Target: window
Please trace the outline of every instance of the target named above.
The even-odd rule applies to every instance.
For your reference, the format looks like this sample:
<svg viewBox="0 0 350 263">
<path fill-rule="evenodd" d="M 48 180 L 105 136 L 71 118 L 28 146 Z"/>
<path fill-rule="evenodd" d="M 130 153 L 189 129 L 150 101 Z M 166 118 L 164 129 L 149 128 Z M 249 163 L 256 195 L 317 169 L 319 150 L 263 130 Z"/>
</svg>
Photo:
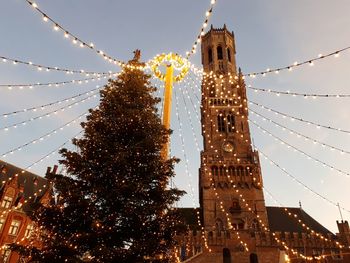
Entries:
<svg viewBox="0 0 350 263">
<path fill-rule="evenodd" d="M 0 218 L 0 231 L 1 231 L 5 223 L 5 218 Z"/>
<path fill-rule="evenodd" d="M 221 46 L 218 46 L 217 49 L 217 56 L 218 60 L 223 60 L 223 50 Z"/>
<path fill-rule="evenodd" d="M 215 91 L 216 87 L 214 83 L 210 85 L 209 92 L 209 97 L 215 97 L 216 93 L 216 89 Z"/>
<path fill-rule="evenodd" d="M 227 116 L 227 122 L 228 132 L 234 132 L 235 130 L 235 119 L 234 115 L 230 114 L 228 115 Z"/>
<path fill-rule="evenodd" d="M 229 166 L 228 169 L 228 175 L 230 176 L 234 176 L 235 175 L 234 168 L 233 166 Z"/>
<path fill-rule="evenodd" d="M 229 209 L 230 213 L 232 214 L 236 213 L 240 213 L 241 211 L 241 207 L 238 200 L 236 199 L 235 198 L 232 202 L 232 204 L 230 208 Z M 237 222 L 234 227 L 236 228 L 234 229 L 239 229 L 237 228 L 238 224 Z M 238 222 L 241 223 L 243 222 Z M 243 225 L 244 227 L 244 224 Z"/>
<path fill-rule="evenodd" d="M 208 50 L 208 58 L 210 64 L 213 60 L 212 50 L 210 47 Z"/>
<path fill-rule="evenodd" d="M 332 249 L 331 254 L 332 259 L 337 260 L 341 260 L 343 258 L 341 252 L 338 250 L 333 250 Z"/>
<path fill-rule="evenodd" d="M 218 167 L 216 166 L 212 166 L 211 171 L 212 169 L 212 176 L 218 176 Z"/>
<path fill-rule="evenodd" d="M 224 116 L 220 114 L 220 115 L 217 116 L 218 122 L 218 131 L 221 132 L 225 132 L 225 120 Z"/>
<path fill-rule="evenodd" d="M 227 51 L 228 61 L 231 62 L 231 53 L 230 48 L 227 48 Z"/>
<path fill-rule="evenodd" d="M 5 196 L 2 201 L 1 206 L 1 207 L 5 208 L 9 208 L 11 206 L 13 199 L 13 198 L 9 196 Z"/>
<path fill-rule="evenodd" d="M 253 253 L 251 253 L 250 256 L 250 263 L 258 263 L 258 258 L 257 254 Z"/>
<path fill-rule="evenodd" d="M 9 249 L 5 249 L 2 255 L 2 258 L 4 263 L 8 262 L 9 258 L 10 258 L 11 250 Z"/>
<path fill-rule="evenodd" d="M 219 175 L 221 176 L 225 176 L 225 168 L 224 167 L 220 167 L 219 170 Z"/>
<path fill-rule="evenodd" d="M 24 237 L 25 235 L 25 238 L 29 238 L 31 235 L 34 228 L 32 224 L 28 224 L 26 229 L 25 233 Z"/>
<path fill-rule="evenodd" d="M 17 235 L 21 222 L 16 220 L 13 220 L 9 229 L 9 234 L 12 235 Z"/>
<path fill-rule="evenodd" d="M 228 248 L 224 248 L 223 251 L 223 263 L 229 263 L 233 262 L 231 260 L 231 254 L 229 249 Z"/>
</svg>

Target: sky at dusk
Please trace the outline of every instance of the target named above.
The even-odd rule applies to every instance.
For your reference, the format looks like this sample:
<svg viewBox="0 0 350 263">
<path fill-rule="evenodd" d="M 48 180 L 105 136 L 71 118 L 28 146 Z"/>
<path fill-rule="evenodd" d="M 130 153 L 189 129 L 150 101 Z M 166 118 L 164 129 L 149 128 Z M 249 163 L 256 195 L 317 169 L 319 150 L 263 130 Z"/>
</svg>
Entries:
<svg viewBox="0 0 350 263">
<path fill-rule="evenodd" d="M 345 47 L 350 46 L 350 2 L 345 0 L 330 1 L 322 0 L 296 1 L 264 0 L 237 1 L 217 0 L 210 22 L 215 27 L 222 27 L 224 23 L 235 34 L 237 65 L 246 73 L 265 70 L 307 60 Z M 37 0 L 38 6 L 69 31 L 118 59 L 126 61 L 133 57 L 132 51 L 138 48 L 142 50 L 142 59 L 147 61 L 159 53 L 175 52 L 183 55 L 190 49 L 198 34 L 210 1 L 206 0 L 160 0 L 146 1 L 134 0 L 122 1 L 100 0 L 49 1 Z M 43 22 L 42 17 L 23 0 L 3 1 L 0 6 L 0 56 L 30 61 L 44 65 L 101 72 L 106 71 L 120 71 L 118 67 L 108 63 L 88 48 L 80 48 L 64 38 L 62 33 L 54 31 L 51 24 Z M 336 171 L 325 167 L 275 140 L 252 125 L 250 127 L 254 144 L 274 161 L 316 192 L 350 211 L 349 192 L 350 179 Z M 293 70 L 246 80 L 247 85 L 258 88 L 305 93 L 332 94 L 350 94 L 350 51 L 342 53 L 338 58 L 332 57 L 315 62 L 314 66 L 303 66 Z M 259 93 L 248 90 L 248 99 L 285 113 L 324 125 L 350 131 L 350 98 L 320 98 L 316 99 Z M 329 204 L 314 194 L 300 186 L 268 161 L 261 157 L 262 172 L 265 186 L 282 205 L 296 207 L 301 202 L 303 209 L 333 232 L 337 231 L 335 221 L 340 219 L 338 208 Z M 185 88 L 181 85 L 174 90 L 179 97 L 179 112 L 185 144 L 185 152 L 189 162 L 189 176 L 186 172 L 179 133 L 179 124 L 176 118 L 176 99 L 174 99 L 172 125 L 173 132 L 171 153 L 183 160 L 177 165 L 174 185 L 189 192 L 189 181 L 195 189 L 194 205 L 198 205 L 198 178 L 199 156 L 191 130 L 190 118 L 187 114 L 181 92 Z M 0 87 L 0 114 L 44 104 L 86 92 L 105 84 L 106 79 L 94 82 L 56 87 L 37 87 L 33 89 L 11 90 Z M 0 155 L 9 150 L 41 136 L 72 120 L 98 104 L 97 97 L 59 113 L 8 131 L 0 130 Z M 345 172 L 350 173 L 350 153 L 341 154 L 293 135 L 251 114 L 250 119 L 290 144 L 310 155 Z M 79 124 L 73 124 L 49 138 L 29 146 L 3 159 L 22 168 L 27 167 L 80 132 Z M 68 75 L 57 72 L 39 72 L 31 67 L 0 62 L 0 84 L 16 84 L 61 81 L 86 78 L 80 74 Z M 350 135 L 291 121 L 251 105 L 251 109 L 306 136 L 350 152 Z M 34 117 L 58 107 L 58 106 L 33 113 L 25 113 L 6 119 L 0 116 L 0 128 Z M 44 176 L 47 166 L 54 166 L 59 158 L 57 153 L 31 169 L 39 175 Z M 196 136 L 201 145 L 200 125 L 189 101 L 187 101 Z M 177 206 L 193 206 L 191 195 L 187 194 Z M 190 59 L 197 67 L 201 66 L 200 56 L 199 52 Z M 276 205 L 270 197 L 265 194 L 266 205 Z M 201 90 L 193 85 L 192 78 L 187 78 L 199 97 Z M 350 219 L 350 213 L 342 210 L 344 219 Z"/>
</svg>

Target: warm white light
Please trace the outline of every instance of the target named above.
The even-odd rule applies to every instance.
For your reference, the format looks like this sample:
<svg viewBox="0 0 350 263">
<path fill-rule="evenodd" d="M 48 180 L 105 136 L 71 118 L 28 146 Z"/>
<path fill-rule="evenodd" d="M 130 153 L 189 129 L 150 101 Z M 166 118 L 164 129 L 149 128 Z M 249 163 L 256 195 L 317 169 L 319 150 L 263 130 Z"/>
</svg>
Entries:
<svg viewBox="0 0 350 263">
<path fill-rule="evenodd" d="M 43 19 L 46 23 L 48 21 L 48 17 L 47 16 L 43 16 Z"/>
</svg>

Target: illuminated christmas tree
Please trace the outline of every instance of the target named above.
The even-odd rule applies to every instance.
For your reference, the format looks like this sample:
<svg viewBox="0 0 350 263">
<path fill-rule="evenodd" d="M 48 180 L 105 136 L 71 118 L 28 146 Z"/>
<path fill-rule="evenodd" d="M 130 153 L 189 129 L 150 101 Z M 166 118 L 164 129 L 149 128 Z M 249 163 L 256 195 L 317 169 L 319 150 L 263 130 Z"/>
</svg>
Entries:
<svg viewBox="0 0 350 263">
<path fill-rule="evenodd" d="M 110 80 L 101 92 L 100 104 L 98 108 L 91 110 L 86 122 L 81 124 L 84 130 L 83 138 L 73 140 L 73 144 L 77 147 L 78 151 L 60 150 L 63 158 L 60 162 L 66 169 L 66 174 L 47 173 L 47 177 L 54 185 L 55 200 L 52 205 L 38 209 L 33 218 L 41 228 L 43 248 L 18 248 L 23 254 L 31 255 L 32 261 L 51 262 L 170 262 L 170 252 L 174 245 L 173 237 L 176 219 L 171 209 L 173 203 L 179 199 L 183 192 L 167 186 L 170 179 L 174 175 L 173 168 L 176 159 L 162 160 L 160 152 L 170 133 L 162 125 L 156 107 L 160 100 L 152 95 L 155 89 L 150 82 L 150 77 L 137 67 L 144 66 L 138 61 L 139 55 L 134 57 L 115 80 Z"/>
</svg>

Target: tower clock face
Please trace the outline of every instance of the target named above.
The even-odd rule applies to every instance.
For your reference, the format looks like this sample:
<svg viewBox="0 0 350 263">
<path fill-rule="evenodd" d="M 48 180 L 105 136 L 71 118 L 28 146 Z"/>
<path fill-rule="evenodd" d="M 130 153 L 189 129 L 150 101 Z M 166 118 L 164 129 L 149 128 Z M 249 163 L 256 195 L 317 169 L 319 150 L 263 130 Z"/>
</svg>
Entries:
<svg viewBox="0 0 350 263">
<path fill-rule="evenodd" d="M 235 150 L 234 149 L 233 143 L 229 142 L 224 142 L 222 145 L 222 149 L 226 152 L 231 153 Z"/>
</svg>

